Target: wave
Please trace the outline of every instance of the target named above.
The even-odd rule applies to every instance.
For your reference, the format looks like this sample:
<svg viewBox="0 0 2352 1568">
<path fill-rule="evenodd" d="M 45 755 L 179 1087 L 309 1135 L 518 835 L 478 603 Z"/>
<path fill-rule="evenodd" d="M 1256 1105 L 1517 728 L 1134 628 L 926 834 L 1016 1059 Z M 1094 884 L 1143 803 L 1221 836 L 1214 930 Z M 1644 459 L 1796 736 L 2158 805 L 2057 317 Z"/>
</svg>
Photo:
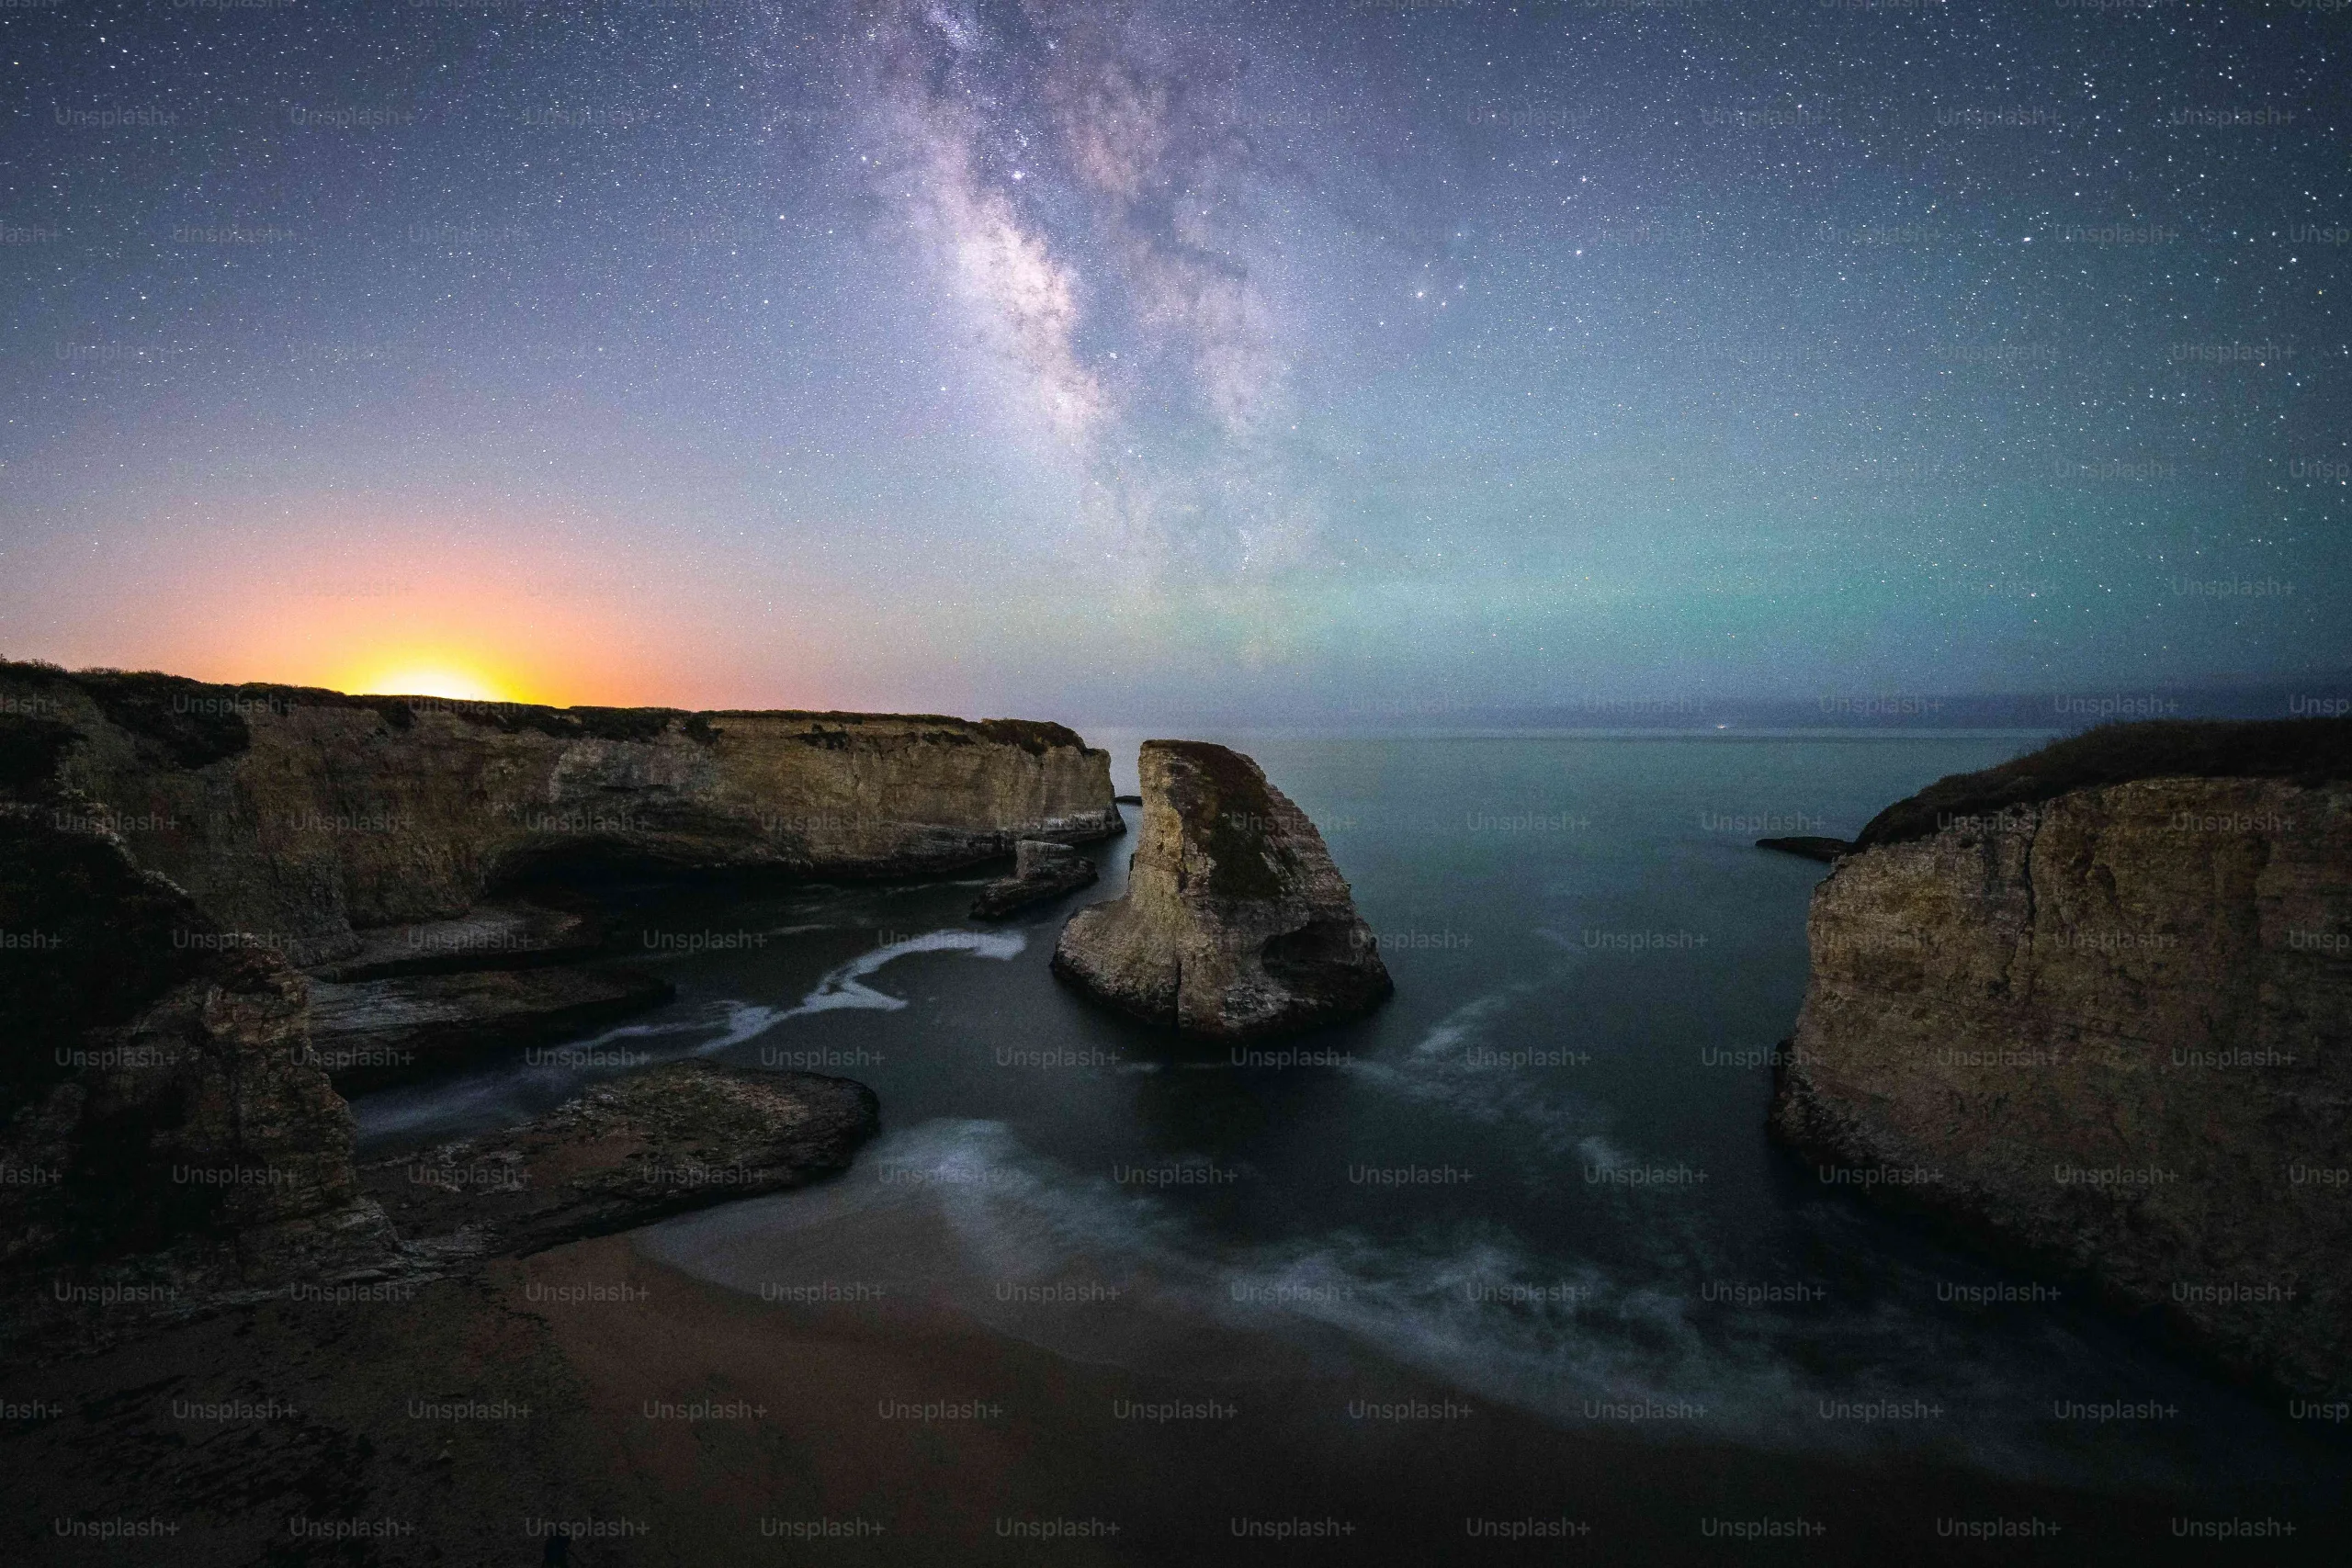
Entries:
<svg viewBox="0 0 2352 1568">
<path fill-rule="evenodd" d="M 533 1064 L 518 1056 L 455 1078 L 363 1096 L 352 1105 L 363 1142 L 446 1127 L 453 1131 L 492 1124 L 548 1109 L 581 1085 L 661 1061 L 715 1055 L 752 1042 L 788 1019 L 842 1009 L 900 1010 L 909 1003 L 866 986 L 865 980 L 897 959 L 922 953 L 966 952 L 977 956 L 1009 961 L 1026 948 L 1019 932 L 985 932 L 948 929 L 923 933 L 868 951 L 826 973 L 798 1004 L 787 1010 L 734 998 L 709 1003 L 689 1015 L 616 1025 L 551 1047 L 571 1055 L 640 1043 L 679 1042 L 646 1050 L 644 1061 L 605 1067 Z"/>
<path fill-rule="evenodd" d="M 1483 995 L 1453 1010 L 1403 1052 L 1345 1061 L 1340 1070 L 1360 1082 L 1486 1124 L 1513 1124 L 1531 1134 L 1544 1156 L 1560 1157 L 1579 1150 L 1607 1124 L 1608 1112 L 1582 1095 L 1556 1088 L 1544 1077 L 1477 1062 L 1473 1055 L 1497 1021 L 1523 998 L 1540 987 L 1525 981 Z"/>
<path fill-rule="evenodd" d="M 944 1304 L 1002 1334 L 1077 1359 L 1149 1372 L 1233 1380 L 1295 1375 L 1299 1351 L 1337 1370 L 1352 1345 L 1408 1366 L 1470 1395 L 1561 1425 L 1664 1441 L 1718 1441 L 1846 1456 L 1933 1455 L 2011 1475 L 2113 1483 L 2119 1464 L 2145 1483 L 2187 1483 L 2186 1464 L 2228 1469 L 2226 1455 L 2102 1452 L 2097 1465 L 2036 1427 L 2053 1387 L 2076 1387 L 2100 1353 L 2062 1335 L 2020 1366 L 2011 1348 L 1973 1342 L 1970 1325 L 1886 1301 L 1778 1310 L 1704 1305 L 1689 1278 L 1633 1276 L 1584 1258 L 1544 1255 L 1492 1220 L 1407 1236 L 1374 1237 L 1349 1228 L 1238 1248 L 1219 1247 L 1174 1203 L 1035 1155 L 1001 1122 L 941 1120 L 887 1134 L 839 1181 L 667 1221 L 635 1236 L 646 1253 L 698 1278 L 752 1294 L 821 1276 L 873 1284 L 883 1300 Z M 1907 1424 L 1819 1419 L 1819 1401 L 1937 1400 L 1948 1417 Z M 1673 1409 L 1666 1419 L 1623 1418 L 1627 1406 Z"/>
<path fill-rule="evenodd" d="M 922 953 L 959 951 L 1001 961 L 1013 959 L 1026 948 L 1025 937 L 1018 931 L 987 932 L 948 929 L 921 934 L 875 949 L 827 973 L 797 1007 L 776 1015 L 779 1020 L 847 1008 L 897 1010 L 909 1005 L 905 999 L 877 991 L 863 984 L 864 979 L 899 958 Z"/>
</svg>

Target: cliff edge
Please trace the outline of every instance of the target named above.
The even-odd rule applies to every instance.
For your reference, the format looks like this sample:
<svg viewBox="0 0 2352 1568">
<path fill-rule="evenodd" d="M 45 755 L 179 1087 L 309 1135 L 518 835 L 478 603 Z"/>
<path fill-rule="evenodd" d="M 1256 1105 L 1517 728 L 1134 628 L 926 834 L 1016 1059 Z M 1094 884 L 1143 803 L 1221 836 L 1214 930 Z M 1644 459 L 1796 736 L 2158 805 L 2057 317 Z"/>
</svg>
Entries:
<svg viewBox="0 0 2352 1568">
<path fill-rule="evenodd" d="M 140 866 L 166 875 L 225 929 L 308 966 L 357 954 L 368 929 L 457 919 L 499 891 L 578 870 L 764 872 L 808 878 L 928 874 L 1011 855 L 1022 838 L 1080 842 L 1123 833 L 1104 753 L 1057 724 L 918 715 L 583 708 L 347 694 L 282 685 L 214 685 L 166 675 L 0 663 L 0 798 L 41 804 L 60 828 L 102 829 L 119 837 Z"/>
<path fill-rule="evenodd" d="M 1951 1219 L 2027 1263 L 2085 1278 L 2126 1308 L 2154 1313 L 2234 1368 L 2301 1393 L 2352 1393 L 2352 723 L 2335 718 L 2264 724 L 2109 726 L 1984 773 L 1946 779 L 1882 814 L 1816 888 L 1809 913 L 1810 976 L 1794 1040 L 1777 1071 L 1773 1130 L 1842 1181 Z"/>
</svg>

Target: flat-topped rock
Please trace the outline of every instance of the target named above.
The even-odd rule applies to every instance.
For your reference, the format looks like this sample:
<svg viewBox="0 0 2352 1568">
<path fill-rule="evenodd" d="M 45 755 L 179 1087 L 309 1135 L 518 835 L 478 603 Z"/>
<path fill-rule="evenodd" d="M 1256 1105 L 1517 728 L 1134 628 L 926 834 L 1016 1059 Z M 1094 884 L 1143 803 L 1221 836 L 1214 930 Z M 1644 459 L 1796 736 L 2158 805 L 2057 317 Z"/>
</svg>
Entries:
<svg viewBox="0 0 2352 1568">
<path fill-rule="evenodd" d="M 1249 757 L 1203 741 L 1149 740 L 1141 747 L 1142 823 L 1125 897 L 1080 911 L 1064 928 L 1052 962 L 1056 976 L 1122 1011 L 1202 1036 L 1250 1038 L 1299 1032 L 1362 1015 L 1392 993 L 1392 981 L 1317 829 Z"/>
<path fill-rule="evenodd" d="M 406 1238 L 422 1241 L 461 1235 L 469 1250 L 515 1255 L 635 1227 L 674 1213 L 795 1187 L 847 1167 L 856 1150 L 878 1127 L 878 1104 L 872 1090 L 852 1080 L 819 1075 L 764 1072 L 693 1061 L 673 1064 L 595 1087 L 532 1122 L 361 1168 L 361 1180 Z"/>
<path fill-rule="evenodd" d="M 658 976 L 618 964 L 411 976 L 350 983 L 313 982 L 311 991 L 309 1060 L 325 1070 L 338 1090 L 354 1092 L 457 1067 L 487 1053 L 546 1043 L 639 1012 L 673 998 L 675 988 Z"/>
<path fill-rule="evenodd" d="M 1023 840 L 1017 846 L 1014 875 L 990 883 L 972 906 L 970 914 L 977 919 L 998 919 L 1040 902 L 1093 885 L 1100 875 L 1091 860 L 1069 846 L 1049 840 Z"/>
<path fill-rule="evenodd" d="M 588 913 L 526 903 L 481 904 L 458 917 L 367 929 L 355 932 L 357 950 L 336 961 L 311 969 L 315 979 L 344 983 L 428 974 L 526 967 L 578 962 L 594 956 L 604 946 L 603 922 Z"/>
</svg>

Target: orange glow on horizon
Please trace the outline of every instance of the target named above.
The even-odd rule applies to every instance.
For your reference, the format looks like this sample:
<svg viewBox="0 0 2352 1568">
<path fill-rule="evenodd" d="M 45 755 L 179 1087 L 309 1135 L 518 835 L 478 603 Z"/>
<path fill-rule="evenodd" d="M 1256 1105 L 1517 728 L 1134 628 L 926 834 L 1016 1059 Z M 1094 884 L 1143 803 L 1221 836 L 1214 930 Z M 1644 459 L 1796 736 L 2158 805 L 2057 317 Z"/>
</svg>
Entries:
<svg viewBox="0 0 2352 1568">
<path fill-rule="evenodd" d="M 526 694 L 514 681 L 490 673 L 477 659 L 457 654 L 405 651 L 374 658 L 359 665 L 343 680 L 330 683 L 352 694 L 418 695 L 466 701 L 529 702 L 539 700 L 533 694 Z"/>
<path fill-rule="evenodd" d="M 106 565 L 109 615 L 14 653 L 37 653 L 69 666 L 152 669 L 207 681 L 319 686 L 348 693 L 551 705 L 831 707 L 892 705 L 860 689 L 872 674 L 863 653 L 868 630 L 860 615 L 779 581 L 774 561 L 739 553 L 668 554 L 650 563 L 618 521 L 526 515 L 491 504 L 438 508 L 337 495 L 291 505 L 294 520 L 237 526 L 230 547 L 184 555 L 177 537 L 164 529 Z M 59 570 L 82 570 L 61 555 Z"/>
</svg>

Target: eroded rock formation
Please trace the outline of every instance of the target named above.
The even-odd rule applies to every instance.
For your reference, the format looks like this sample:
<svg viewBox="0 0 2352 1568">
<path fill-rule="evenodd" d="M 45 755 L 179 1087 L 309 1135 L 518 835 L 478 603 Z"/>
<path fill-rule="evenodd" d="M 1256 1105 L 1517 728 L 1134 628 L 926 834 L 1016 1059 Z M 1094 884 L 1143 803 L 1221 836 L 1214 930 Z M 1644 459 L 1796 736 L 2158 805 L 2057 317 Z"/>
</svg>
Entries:
<svg viewBox="0 0 2352 1568">
<path fill-rule="evenodd" d="M 1015 869 L 1012 876 L 991 883 L 970 908 L 976 919 L 999 919 L 1040 902 L 1093 885 L 1100 874 L 1091 861 L 1068 845 L 1047 840 L 1025 840 L 1017 845 Z"/>
<path fill-rule="evenodd" d="M 0 663 L 0 1339 L 24 1357 L 71 1353 L 171 1318 L 294 1289 L 415 1277 L 462 1253 L 537 1247 L 807 1179 L 839 1166 L 874 1125 L 873 1095 L 846 1080 L 769 1077 L 695 1064 L 598 1089 L 480 1150 L 534 1175 L 527 1196 L 399 1192 L 403 1215 L 439 1235 L 399 1235 L 354 1166 L 354 1121 L 337 1090 L 449 1066 L 485 1045 L 575 1031 L 670 995 L 658 976 L 589 960 L 605 951 L 603 921 L 588 906 L 484 898 L 570 870 L 866 876 L 939 871 L 1007 855 L 1023 838 L 1073 841 L 1123 831 L 1103 755 L 1056 725 L 910 716 L 594 710 L 454 704 Z"/>
<path fill-rule="evenodd" d="M 2124 1305 L 2158 1313 L 2235 1366 L 2305 1392 L 2352 1388 L 2352 728 L 2339 720 L 2272 725 L 2113 727 L 1986 773 L 1948 780 L 1883 814 L 1818 886 L 1810 913 L 1811 975 L 1799 1024 L 1778 1077 L 1772 1119 L 1776 1132 L 1825 1166 L 1878 1173 L 1869 1189 L 1950 1216 L 2023 1260 L 2086 1277 Z"/>
<path fill-rule="evenodd" d="M 592 961 L 605 946 L 603 921 L 554 886 L 582 873 L 864 877 L 937 872 L 1002 857 L 1024 840 L 1079 841 L 1124 832 L 1102 753 L 1056 724 L 919 716 L 557 708 L 390 697 L 0 663 L 0 802 L 29 808 L 63 835 L 115 840 L 137 868 L 163 875 L 187 900 L 207 940 L 279 953 L 314 977 L 313 1045 L 342 1088 L 361 1089 L 442 1069 L 482 1050 L 543 1042 L 655 1005 L 673 993 L 658 976 Z M 104 968 L 108 939 L 85 932 L 60 963 Z"/>
<path fill-rule="evenodd" d="M 1242 1039 L 1300 1032 L 1361 1015 L 1387 997 L 1394 987 L 1373 938 L 1313 823 L 1245 756 L 1212 743 L 1150 739 L 1139 757 L 1142 823 L 1125 896 L 1073 915 L 1056 946 L 1055 974 L 1121 1010 L 1201 1035 Z"/>
<path fill-rule="evenodd" d="M 41 801 L 67 825 L 101 826 L 119 836 L 139 865 L 167 875 L 223 927 L 310 966 L 360 953 L 368 929 L 460 918 L 496 891 L 580 867 L 661 872 L 750 871 L 831 877 L 924 874 L 1008 856 L 1021 838 L 1081 841 L 1121 833 L 1104 754 L 1057 724 L 922 716 L 571 708 L 351 695 L 299 687 L 212 685 L 161 675 L 63 671 L 42 666 L 0 663 L 0 797 Z"/>
<path fill-rule="evenodd" d="M 53 828 L 30 809 L 0 808 L 0 1363 L 71 1355 L 226 1305 L 365 1282 L 413 1281 L 469 1258 L 530 1250 L 804 1182 L 841 1168 L 876 1125 L 873 1092 L 846 1079 L 683 1063 L 598 1087 L 526 1124 L 401 1160 L 356 1168 L 354 1120 L 312 1039 L 310 980 L 277 954 L 220 933 L 168 880 L 137 868 L 116 839 Z M 523 981 L 575 973 L 545 969 L 418 977 L 416 984 Z"/>
<path fill-rule="evenodd" d="M 27 1350 L 82 1347 L 228 1296 L 379 1268 L 397 1249 L 389 1225 L 360 1190 L 352 1162 L 355 1131 L 349 1110 L 309 1056 L 306 980 L 274 952 L 246 948 L 217 931 L 177 887 L 134 864 L 117 839 L 55 828 L 37 809 L 0 808 L 0 1315 Z"/>
<path fill-rule="evenodd" d="M 631 1016 L 673 998 L 675 988 L 659 976 L 625 964 L 582 964 L 560 966 L 496 967 L 345 983 L 314 981 L 311 990 L 311 1060 L 325 1070 L 339 1090 L 355 1093 L 453 1069 L 485 1053 L 546 1043 Z"/>
</svg>

